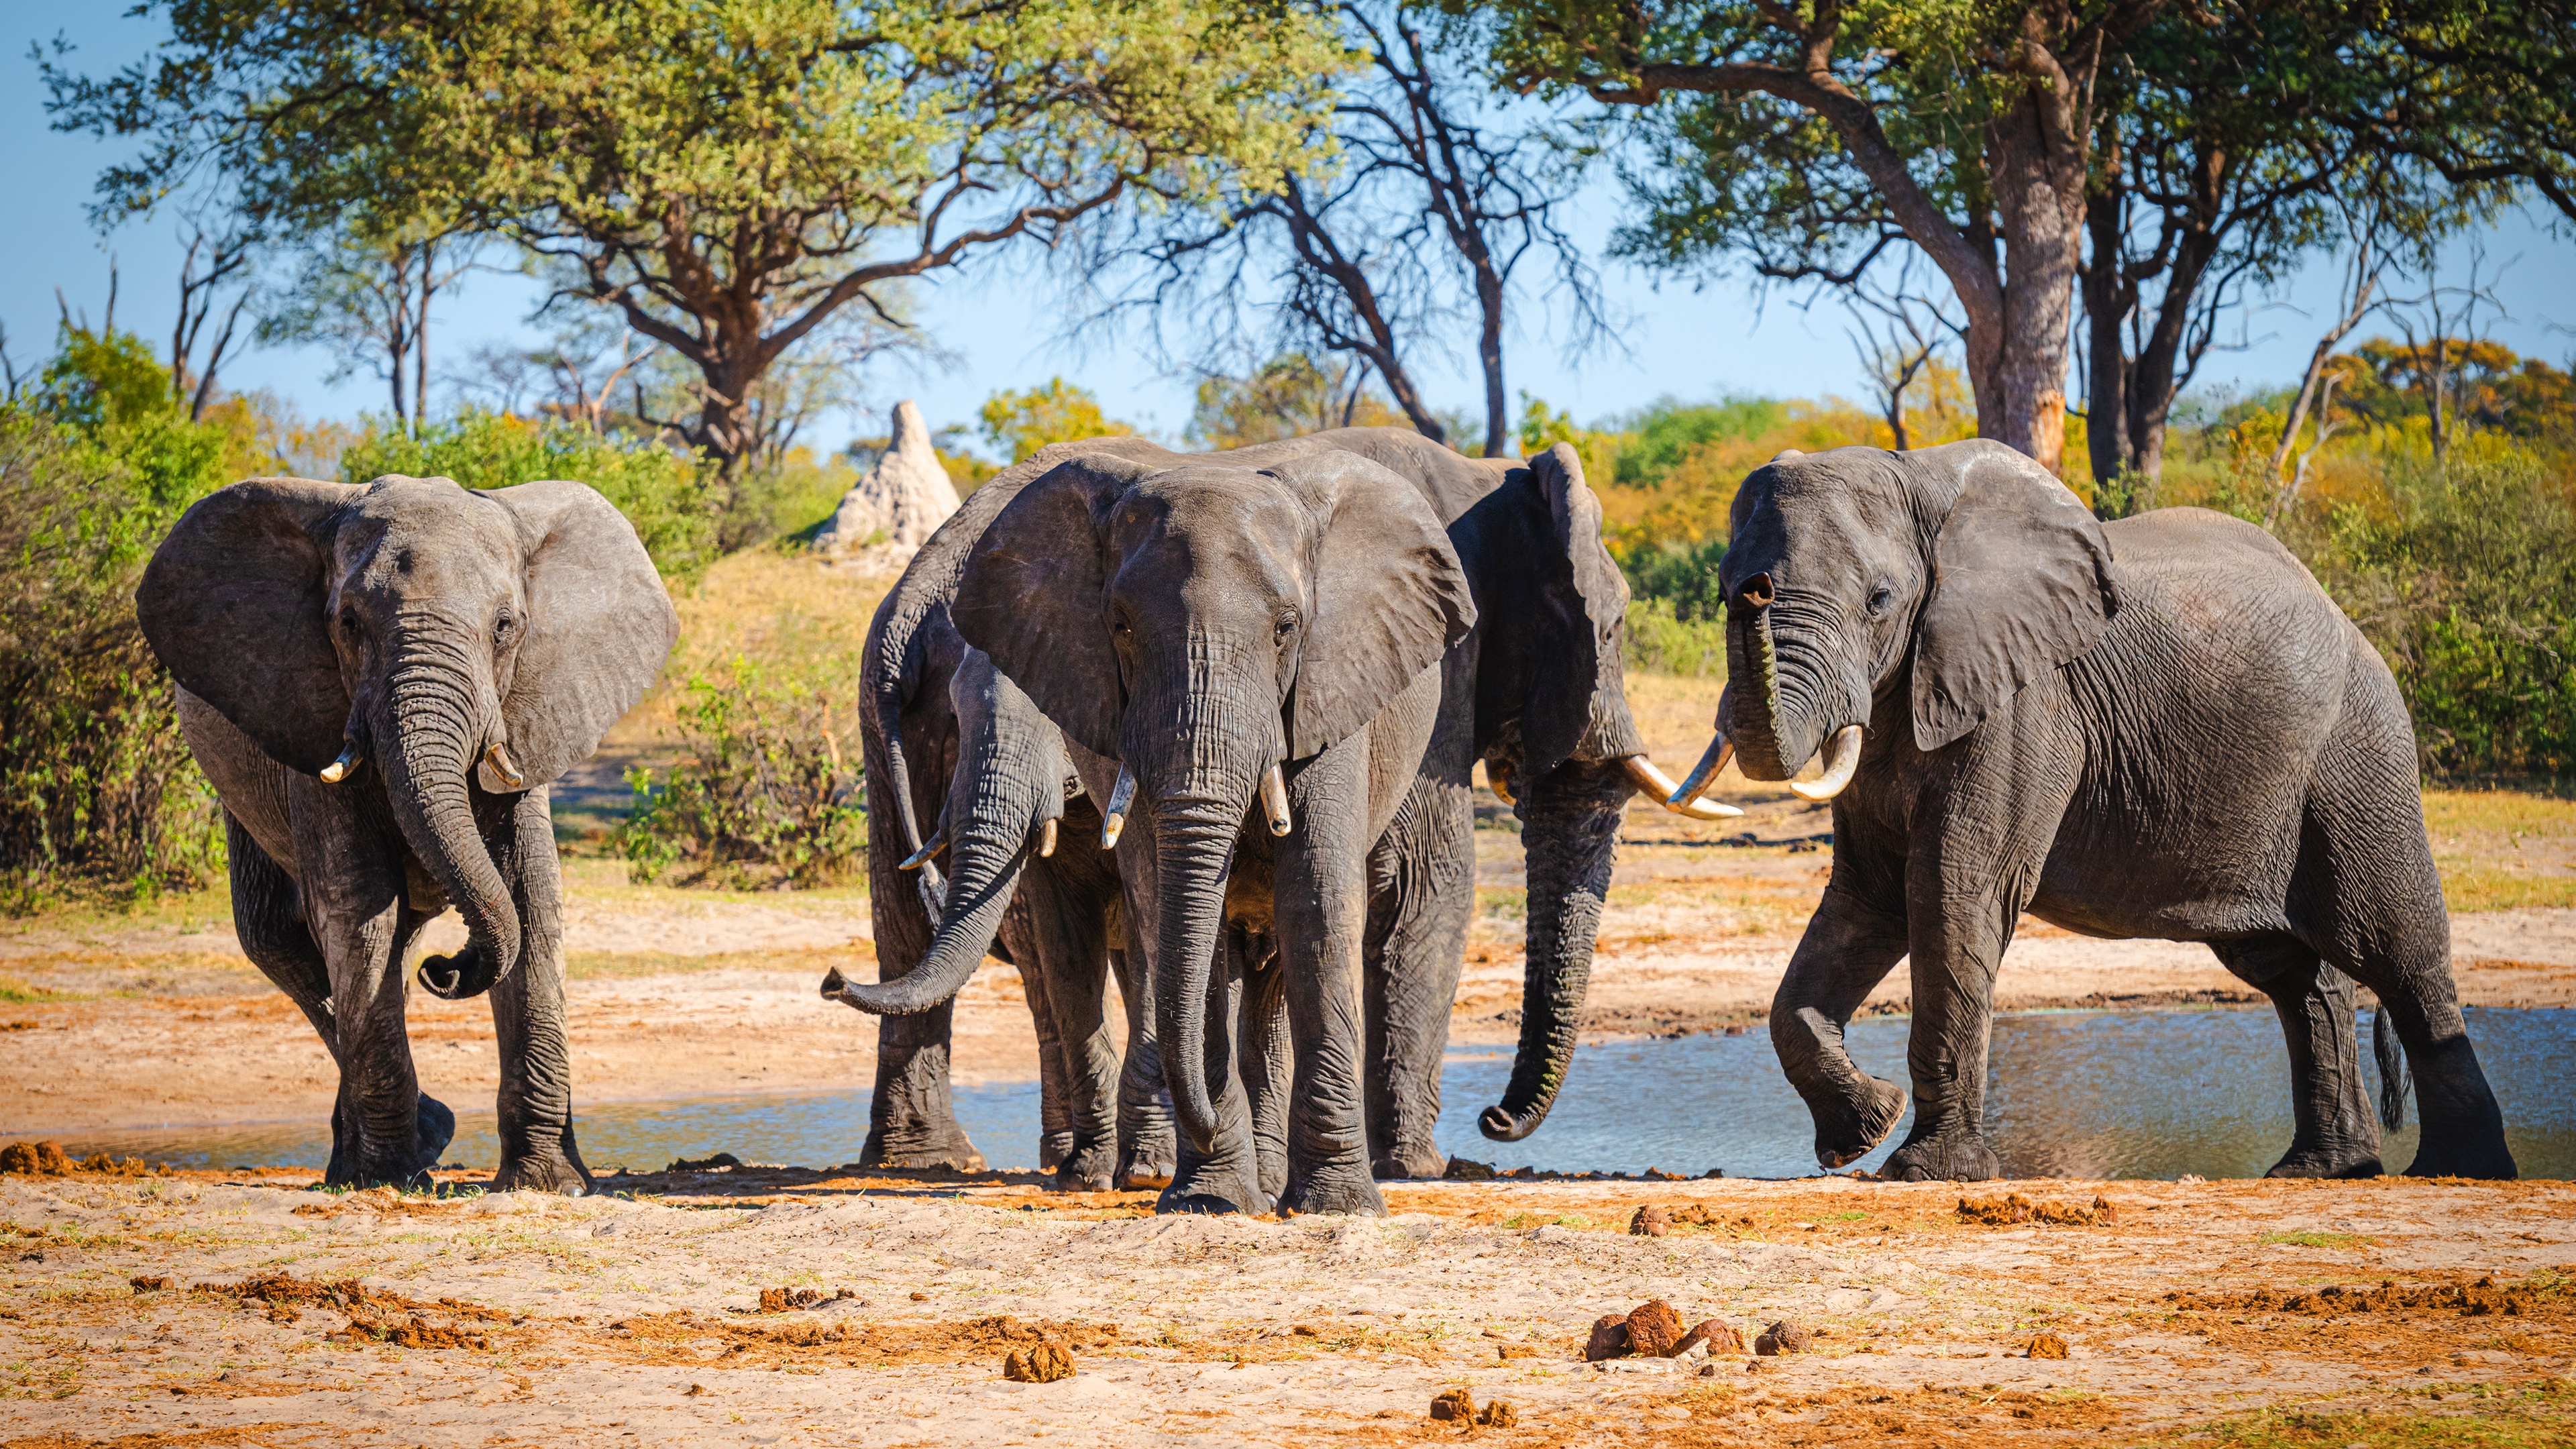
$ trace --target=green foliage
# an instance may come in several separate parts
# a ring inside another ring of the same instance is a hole
[[[1626,614],[1624,667],[1632,672],[1689,677],[1723,677],[1727,671],[1723,613],[1701,618],[1679,618],[1671,601],[1662,598],[1634,597]]]
[[[1619,450],[1613,479],[1622,486],[1653,489],[1664,485],[1687,459],[1715,444],[1751,442],[1775,432],[1788,420],[1788,410],[1782,403],[1765,398],[1729,397],[1712,404],[1686,404],[1667,395],[1625,420],[1623,431],[1630,435]]]
[[[140,634],[132,592],[151,551],[184,507],[222,483],[232,440],[219,425],[190,423],[178,409],[165,373],[137,338],[67,329],[29,404],[0,404],[0,635],[9,645],[0,655],[0,905],[25,911],[60,893],[108,888],[130,896],[202,884],[223,866],[224,840],[216,803],[178,733],[170,681]]]
[[[1026,460],[1048,444],[1096,437],[1133,435],[1134,426],[1105,416],[1096,395],[1057,376],[1042,385],[1022,392],[995,391],[978,410],[985,437],[1015,464]]]
[[[850,878],[864,867],[866,842],[862,756],[856,735],[855,680],[827,689],[802,680],[776,684],[748,659],[738,658],[722,671],[691,677],[682,687],[677,731],[688,757],[657,782],[654,770],[636,768],[627,774],[638,803],[613,842],[636,883],[826,885]]]
[[[1406,419],[1347,362],[1333,357],[1320,363],[1301,351],[1276,355],[1245,378],[1213,373],[1199,384],[1193,416],[1183,436],[1192,443],[1208,449],[1230,449],[1344,427],[1406,426]]]
[[[1677,622],[1723,622],[1725,607],[1716,576],[1728,545],[1722,530],[1716,536],[1696,545],[1672,540],[1630,551],[1623,564],[1634,598],[1658,601]]]
[[[2486,437],[2456,446],[2443,467],[2420,455],[2392,454],[2385,459],[2387,497],[2380,508],[2345,503],[2304,550],[2323,583],[2389,661],[2412,714],[2424,768],[2436,776],[2576,773],[2576,477],[2538,454]]]
[[[665,579],[688,582],[698,576],[717,553],[718,521],[709,501],[708,470],[694,459],[658,445],[604,437],[574,423],[472,411],[409,432],[379,424],[342,452],[342,480],[359,483],[387,474],[450,478],[469,488],[488,489],[547,479],[580,481],[596,489],[629,518]]]

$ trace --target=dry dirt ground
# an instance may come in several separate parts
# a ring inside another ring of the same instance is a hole
[[[2576,1435],[2576,1186],[2445,1182],[1984,1184],[1980,1203],[2009,1208],[2009,1193],[2116,1222],[1968,1221],[1956,1186],[1823,1180],[1424,1184],[1392,1188],[1389,1220],[1150,1218],[1142,1195],[1050,1196],[1024,1178],[897,1179],[750,1170],[629,1178],[597,1197],[328,1195],[276,1174],[0,1176],[0,1445],[1091,1445],[1475,1442],[1515,1445],[2568,1444]],[[1655,1298],[1751,1339],[1784,1320],[1813,1334],[1804,1353],[1583,1361],[1594,1320]],[[1454,1389],[1513,1410],[1508,1429],[1433,1420],[1433,1398]],[[1010,1382],[1005,1358],[1049,1341],[1071,1352],[1071,1378]],[[1624,1230],[1646,1204],[1675,1224],[1660,1238]]]

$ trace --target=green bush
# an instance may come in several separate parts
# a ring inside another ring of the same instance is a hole
[[[1716,536],[1696,545],[1670,539],[1631,552],[1621,561],[1634,598],[1656,600],[1669,606],[1669,612],[1677,621],[1723,621],[1725,609],[1717,571],[1728,548],[1722,527]]]
[[[155,545],[186,506],[226,481],[227,435],[181,415],[158,363],[139,339],[65,329],[60,349],[25,402],[0,404],[0,706],[0,904],[22,913],[64,893],[108,887],[135,894],[203,885],[223,868],[224,844],[219,809],[178,732],[171,684],[140,633],[132,592]]]
[[[1680,619],[1667,599],[1633,598],[1627,613],[1625,668],[1632,672],[1693,677],[1724,677],[1726,670],[1726,648],[1723,619]]]
[[[666,580],[692,582],[719,554],[719,522],[710,495],[711,469],[694,458],[654,444],[604,436],[576,423],[470,411],[449,420],[425,424],[412,433],[377,423],[341,454],[341,479],[358,484],[386,474],[450,478],[469,488],[488,489],[547,479],[580,481],[596,489],[628,518]]]
[[[2388,660],[2412,712],[2423,768],[2435,776],[2506,774],[2562,776],[2576,770],[2576,501],[2563,463],[2498,439],[2453,449],[2446,467],[2403,453],[2383,458],[2388,507],[2342,506],[2303,550],[2320,579]]]
[[[747,659],[738,658],[720,677],[694,676],[683,685],[677,723],[687,758],[659,780],[651,769],[630,770],[627,780],[637,793],[637,807],[617,833],[615,845],[635,883],[828,885],[862,872],[866,848],[862,766],[853,706],[835,708],[833,696],[856,693],[802,683],[773,684]]]

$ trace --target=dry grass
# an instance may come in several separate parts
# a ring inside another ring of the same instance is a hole
[[[2450,907],[2454,911],[2576,906],[2576,801],[2546,795],[2503,790],[2427,790],[2424,799],[2426,822]]]
[[[894,580],[832,565],[799,548],[784,545],[756,548],[728,557],[711,567],[695,589],[673,597],[680,620],[680,638],[655,690],[609,732],[607,747],[632,750],[662,742],[672,729],[679,688],[690,678],[744,657],[775,677],[843,677],[855,683],[858,661],[872,614]]]

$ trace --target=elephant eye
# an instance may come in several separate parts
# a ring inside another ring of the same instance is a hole
[[[1294,614],[1280,616],[1274,626],[1274,639],[1284,640],[1298,628],[1298,622]]]
[[[357,638],[361,631],[360,621],[354,609],[344,608],[339,618],[340,627],[344,634],[353,640]]]
[[[1892,601],[1892,590],[1883,584],[1873,589],[1867,601],[1867,609],[1870,616],[1874,618],[1884,614]]]
[[[495,644],[507,644],[515,631],[515,621],[509,614],[503,613],[496,620],[494,627]]]

